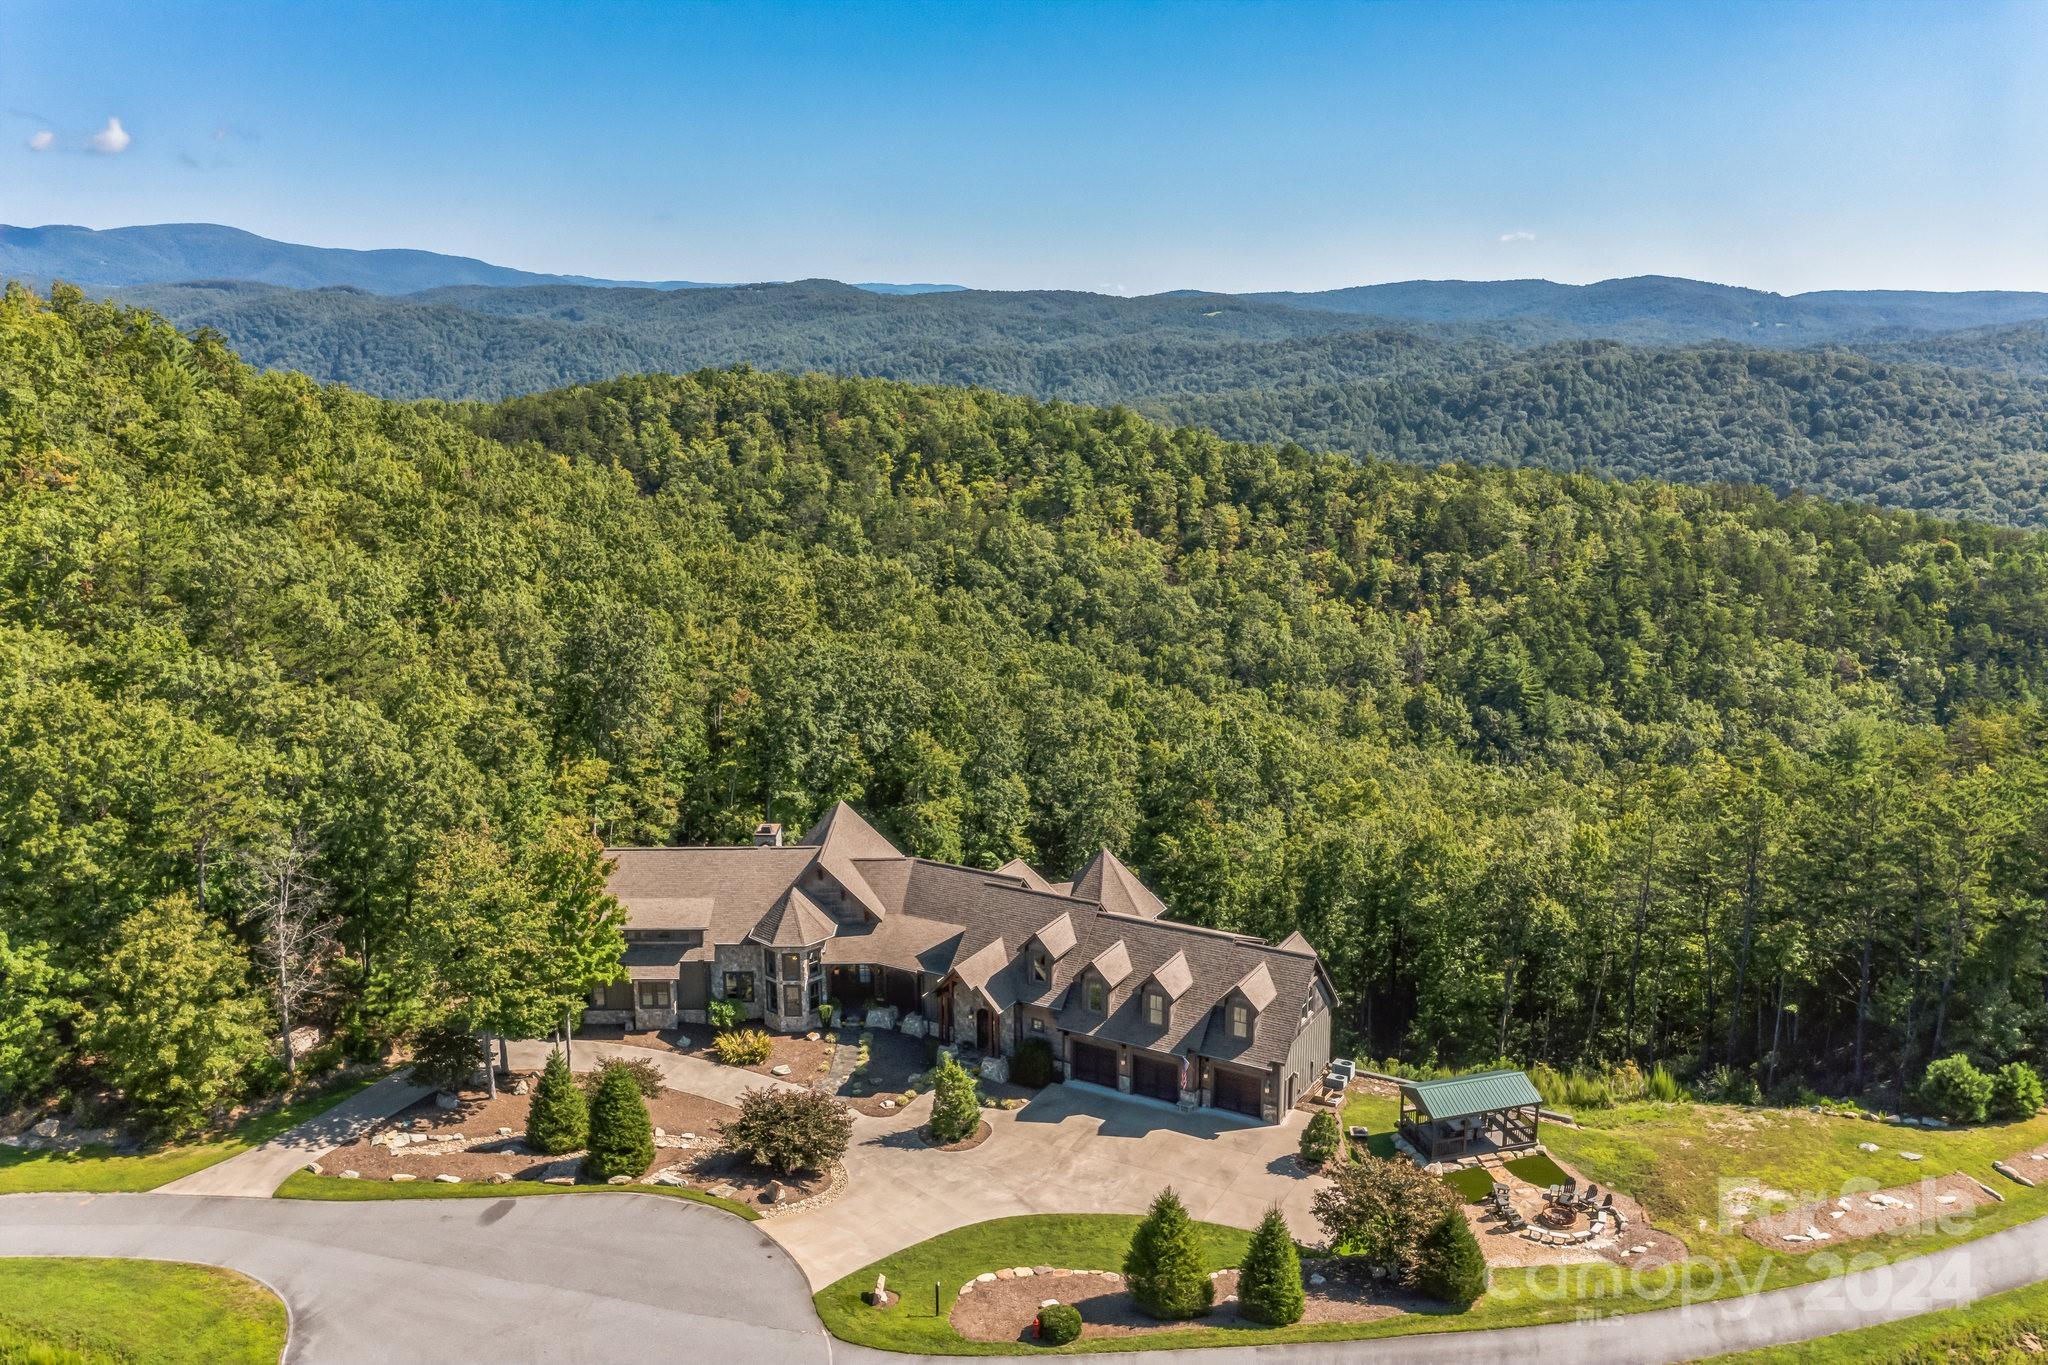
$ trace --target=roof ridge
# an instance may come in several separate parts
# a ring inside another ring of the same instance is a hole
[[[1276,947],[1259,936],[1194,924],[1162,916],[1154,917],[1099,908],[1101,916],[1133,924],[1150,925],[1230,940],[1244,946],[1278,951]],[[1301,956],[1290,951],[1287,956]],[[1083,902],[1090,904],[1100,904],[1095,902]]]

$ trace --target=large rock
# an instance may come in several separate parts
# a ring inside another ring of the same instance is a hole
[[[451,1173],[443,1173],[435,1176],[434,1179],[437,1183],[454,1184],[460,1184],[462,1182],[460,1177]]]
[[[982,1078],[993,1083],[1006,1083],[1008,1079],[1008,1059],[999,1055],[982,1057],[980,1064],[980,1073]]]
[[[616,1175],[609,1178],[606,1183],[613,1186],[620,1186],[634,1183],[633,1177],[629,1175]]]
[[[394,1183],[402,1183],[415,1181],[417,1178],[416,1174],[404,1172],[398,1172],[390,1175],[389,1180]]]
[[[928,1021],[920,1014],[905,1014],[900,1021],[899,1031],[907,1036],[920,1039],[926,1037],[930,1031]]]
[[[60,1134],[62,1127],[61,1120],[56,1118],[47,1118],[36,1122],[29,1131],[35,1136],[44,1139],[54,1139]]]
[[[510,1093],[516,1096],[527,1096],[530,1092],[530,1086],[528,1081],[523,1078],[514,1083]]]
[[[513,1176],[507,1172],[495,1172],[487,1177],[487,1183],[494,1185],[510,1184],[513,1180]]]
[[[461,1104],[461,1099],[459,1095],[451,1092],[440,1092],[435,1097],[435,1103],[438,1108],[448,1112],[459,1108]]]
[[[895,1007],[891,1006],[871,1007],[865,1014],[864,1027],[873,1030],[893,1030],[897,1025],[900,1011]]]

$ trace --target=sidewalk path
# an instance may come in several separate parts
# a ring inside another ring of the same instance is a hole
[[[158,1193],[269,1198],[291,1173],[334,1148],[356,1140],[374,1126],[427,1095],[429,1088],[408,1083],[400,1071],[377,1081],[350,1098],[258,1146],[158,1188]]]
[[[607,1057],[650,1062],[660,1069],[670,1088],[735,1106],[744,1091],[766,1087],[805,1090],[808,1086],[791,1080],[768,1076],[743,1068],[729,1067],[671,1050],[645,1047],[608,1041],[576,1039],[571,1050],[575,1070],[585,1072]],[[538,1071],[554,1046],[545,1040],[511,1042],[509,1048],[513,1071]]]

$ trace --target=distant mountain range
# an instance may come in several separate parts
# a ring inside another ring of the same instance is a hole
[[[185,331],[213,328],[250,362],[399,398],[496,399],[635,373],[738,365],[951,384],[1098,404],[1116,404],[1227,435],[1429,463],[1451,460],[1694,482],[1741,482],[2048,527],[2048,294],[2013,292],[1828,291],[1794,296],[1651,276],[1574,287],[1545,281],[1418,281],[1323,292],[1232,295],[1184,291],[1134,298],[1070,291],[982,291],[918,285],[849,285],[827,280],[731,285],[578,281],[424,252],[356,252],[289,246],[225,227],[0,230],[0,274],[68,279],[163,315]]]
[[[150,225],[98,230],[68,225],[33,227],[0,226],[0,275],[105,288],[199,280],[242,280],[302,289],[346,286],[385,296],[459,285],[510,287],[564,284],[668,290],[728,287],[687,280],[630,281],[528,272],[467,257],[409,249],[351,250],[281,242],[224,225],[199,223]],[[857,286],[890,295],[954,290],[952,285],[876,283]]]

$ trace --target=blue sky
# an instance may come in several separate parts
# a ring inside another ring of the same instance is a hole
[[[316,245],[429,247],[533,269],[611,276],[736,280],[811,276],[1101,290],[1318,288],[1415,277],[1591,279],[1663,272],[1787,291],[1835,287],[2048,288],[2048,4],[1407,4],[619,5],[121,4],[0,0],[0,221],[22,224],[217,221]]]

